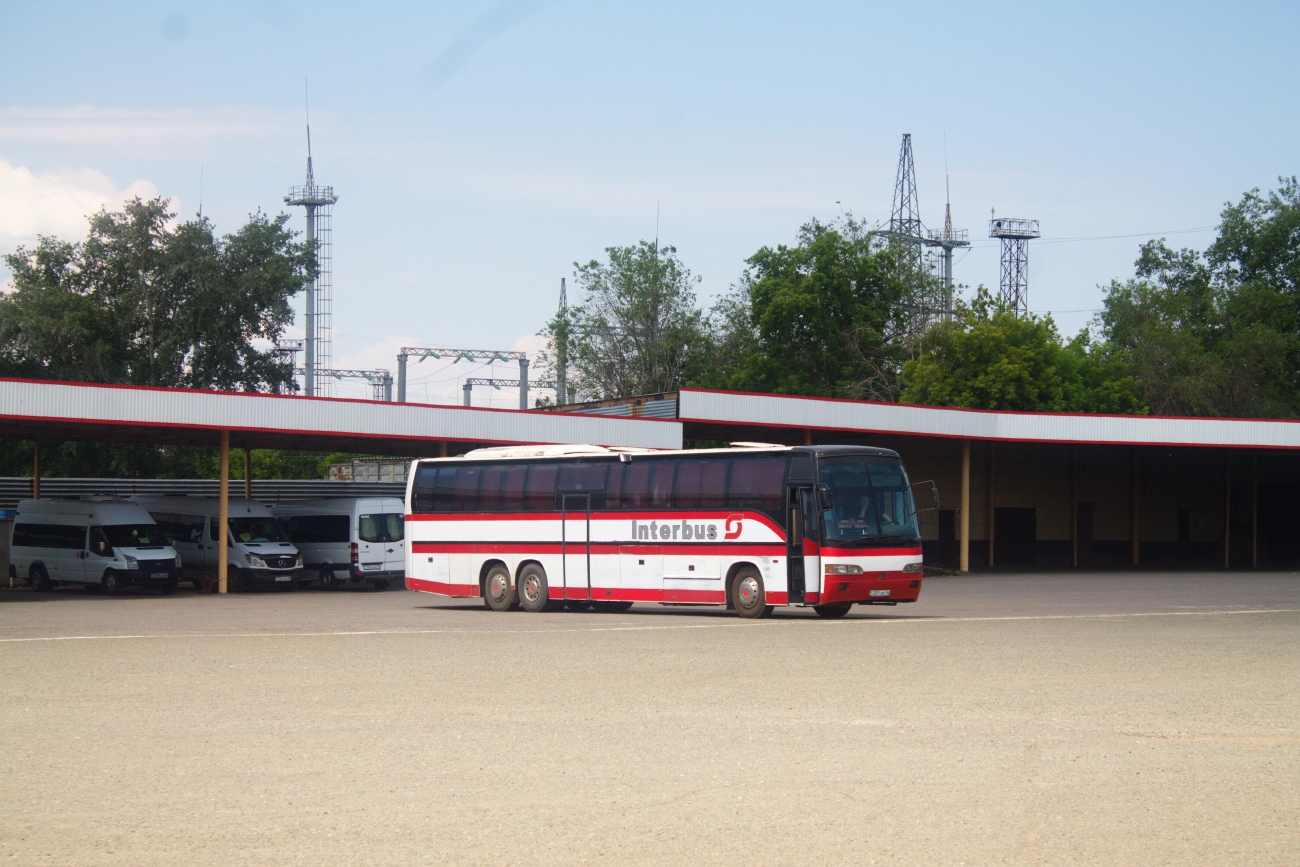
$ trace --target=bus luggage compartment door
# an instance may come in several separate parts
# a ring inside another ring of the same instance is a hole
[[[590,494],[562,494],[562,550],[564,599],[590,600]]]

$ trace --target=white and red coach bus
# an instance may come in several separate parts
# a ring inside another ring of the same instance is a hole
[[[895,451],[847,446],[734,446],[726,449],[670,451],[618,450],[592,446],[507,447],[476,450],[461,457],[417,461],[408,479],[406,587],[453,597],[481,597],[491,610],[572,608],[622,612],[636,602],[727,606],[745,617],[763,617],[777,605],[811,606],[823,617],[841,617],[855,604],[914,602],[920,593],[922,551],[914,500],[903,465]]]

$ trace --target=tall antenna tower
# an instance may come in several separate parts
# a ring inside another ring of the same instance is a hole
[[[559,329],[555,336],[556,348],[556,405],[564,405],[567,401],[568,330],[569,324],[567,298],[566,279],[561,277],[561,282],[558,311],[559,315]]]
[[[990,237],[1001,239],[1001,264],[1000,295],[1009,308],[1018,315],[1026,315],[1028,311],[1028,241],[1041,236],[1038,220],[1010,218],[996,218],[995,213],[990,220]]]
[[[945,154],[945,185],[946,199],[944,228],[938,231],[929,230],[927,245],[940,248],[942,257],[941,278],[944,296],[942,302],[944,319],[951,319],[953,304],[953,251],[957,248],[970,246],[967,229],[953,229],[951,213],[950,193]]]
[[[305,185],[292,187],[283,202],[292,206],[304,206],[306,213],[306,238],[309,243],[315,243],[318,268],[318,274],[313,284],[307,287],[305,303],[304,392],[307,396],[324,395],[332,391],[333,378],[326,373],[332,366],[332,205],[338,201],[330,186],[316,186],[314,180],[308,112],[307,125],[307,168]]]

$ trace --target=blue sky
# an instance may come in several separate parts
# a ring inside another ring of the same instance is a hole
[[[0,253],[43,234],[79,237],[86,214],[136,193],[168,195],[183,214],[197,209],[202,171],[204,213],[229,232],[257,208],[279,213],[284,193],[304,175],[303,82],[309,77],[316,178],[335,187],[335,365],[392,368],[398,345],[531,349],[573,264],[656,232],[700,278],[704,301],[726,291],[759,246],[789,242],[808,218],[833,219],[843,208],[870,222],[888,219],[900,134],[913,133],[923,219],[942,224],[945,136],[954,220],[976,243],[954,269],[960,283],[997,285],[998,250],[987,237],[988,213],[1041,219],[1044,240],[1030,248],[1030,305],[1071,332],[1087,324],[1108,280],[1130,276],[1141,237],[1065,240],[1209,228],[1226,202],[1297,172],[1300,4],[863,4],[496,2],[403,4],[257,3],[20,4],[0,1],[0,82]],[[412,399],[456,400],[459,378],[489,371],[427,362],[412,372]],[[1179,232],[1171,244],[1204,247],[1212,231]],[[476,393],[476,403],[510,406],[515,396]],[[336,394],[362,395],[362,384],[342,384]]]

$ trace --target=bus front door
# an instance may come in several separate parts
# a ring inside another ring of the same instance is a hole
[[[590,516],[591,498],[589,493],[575,494],[562,494],[562,550],[564,599],[590,600]]]
[[[817,574],[808,575],[808,571],[819,569],[819,558],[806,556],[808,549],[807,538],[816,538],[816,527],[807,523],[816,519],[814,491],[811,487],[792,487],[788,489],[787,561],[788,567],[787,582],[789,604],[805,604],[807,591],[817,589]]]

